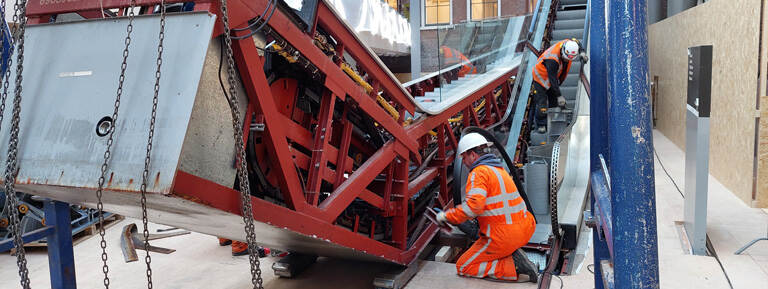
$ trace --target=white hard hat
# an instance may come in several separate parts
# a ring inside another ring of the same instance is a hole
[[[458,144],[458,149],[457,153],[460,155],[469,150],[476,147],[491,144],[481,134],[477,133],[470,133],[463,136],[460,140]]]
[[[563,44],[562,49],[562,57],[570,61],[573,61],[578,57],[580,48],[578,43],[572,40],[568,40]]]

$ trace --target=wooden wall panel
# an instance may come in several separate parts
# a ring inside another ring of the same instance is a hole
[[[753,205],[752,195],[754,176],[755,130],[755,109],[757,90],[760,26],[760,6],[762,1],[748,0],[713,0],[649,26],[650,78],[658,75],[658,117],[657,128],[681,148],[685,148],[685,99],[687,91],[687,47],[713,44],[713,66],[710,163],[710,173],[747,204]]]
[[[758,134],[759,134],[757,142],[758,147],[757,154],[757,160],[755,202],[755,206],[764,208],[768,207],[768,1],[760,1],[763,2],[762,19],[763,19],[760,52],[760,59],[758,88],[760,92],[759,111],[760,109]]]

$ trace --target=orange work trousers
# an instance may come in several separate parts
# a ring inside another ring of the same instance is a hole
[[[523,246],[529,241],[533,234],[536,226],[534,218],[529,212],[521,222],[509,225],[505,224],[480,224],[481,237],[458,259],[456,266],[459,275],[468,277],[483,278],[487,277],[502,280],[517,280],[517,274],[515,265],[513,260],[512,253]]]

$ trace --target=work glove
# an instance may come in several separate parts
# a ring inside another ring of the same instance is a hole
[[[562,108],[564,108],[566,105],[566,99],[562,96],[558,96],[557,100],[558,102],[558,106]]]
[[[586,52],[582,52],[581,51],[580,56],[582,60],[582,63],[586,64],[589,60],[589,59]]]
[[[449,224],[447,219],[446,217],[446,213],[443,211],[442,211],[438,213],[437,214],[435,218],[437,222],[438,222],[440,226],[445,226]]]

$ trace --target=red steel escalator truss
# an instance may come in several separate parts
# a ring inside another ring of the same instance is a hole
[[[500,121],[507,106],[511,104],[509,79],[517,72],[512,70],[439,114],[406,119],[405,115],[415,115],[416,107],[407,93],[420,94],[440,84],[433,78],[405,89],[369,51],[324,1],[319,1],[315,22],[308,32],[296,25],[284,10],[277,9],[265,28],[283,48],[291,50],[321,76],[319,108],[312,114],[295,109],[301,84],[295,79],[281,78],[270,83],[264,69],[265,58],[251,38],[232,41],[239,74],[249,100],[244,130],[246,142],[252,136],[256,162],[249,164],[269,169],[264,178],[280,192],[282,202],[269,201],[256,196],[252,197],[254,218],[258,221],[306,235],[320,238],[401,264],[412,261],[438,231],[435,225],[424,221],[411,198],[429,187],[428,193],[436,193],[434,206],[449,207],[453,204],[451,191],[453,154],[460,131],[467,126],[487,126]],[[241,210],[237,191],[183,171],[178,171],[171,194],[235,214]],[[128,0],[83,0],[58,3],[30,2],[28,10],[29,23],[46,23],[53,14],[76,12],[85,17],[101,17],[100,9],[120,8],[119,16],[130,4]],[[231,27],[242,27],[261,14],[270,1],[229,0],[228,7]],[[323,31],[333,39],[335,56],[345,54],[355,60],[356,68],[370,86],[368,90],[344,71],[341,57],[334,57],[316,44],[316,31]],[[355,123],[349,119],[353,113],[372,122],[387,140],[379,147],[374,146],[359,133],[355,133]],[[219,1],[196,1],[195,10],[219,14]],[[368,214],[377,218],[345,214],[350,205],[363,201]],[[249,129],[251,121],[264,125],[263,131]],[[151,7],[161,1],[138,1],[140,6]],[[213,37],[222,34],[222,25],[218,22]],[[393,117],[392,107],[399,117]]]

